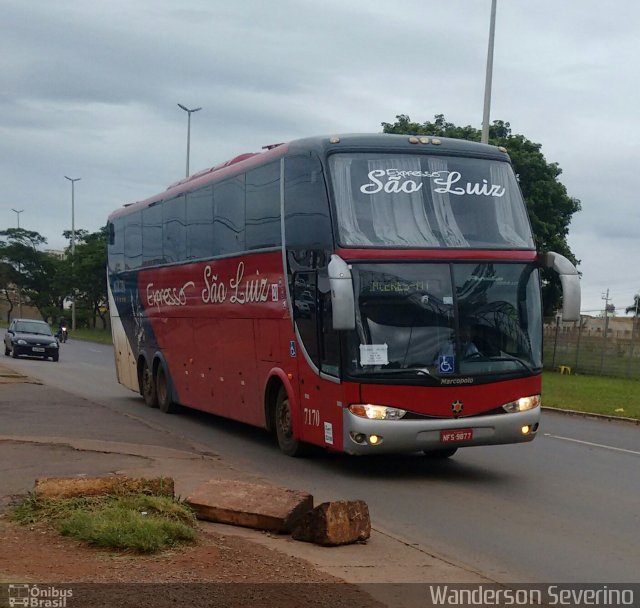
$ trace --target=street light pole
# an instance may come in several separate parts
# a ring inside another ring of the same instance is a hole
[[[71,199],[72,205],[72,218],[71,241],[72,269],[73,269],[75,249],[75,213],[74,208],[75,204],[74,199],[74,190],[75,182],[80,180],[82,178],[71,178],[65,175],[64,177],[71,182],[72,190],[72,195]],[[75,295],[75,287],[72,286],[73,290],[72,299],[72,324],[71,329],[75,332],[76,326]]]
[[[183,110],[187,112],[188,116],[187,142],[186,165],[186,177],[189,177],[190,172],[189,169],[190,147],[190,132],[191,114],[198,111],[203,108],[199,107],[194,109],[190,109],[179,103],[177,105]]]
[[[19,210],[13,209],[11,210],[17,214],[17,228],[20,229],[20,214],[25,210]]]
[[[491,103],[492,73],[493,65],[494,43],[495,34],[496,0],[492,0],[490,23],[490,29],[488,49],[485,84],[483,116],[481,142],[488,143],[489,133],[490,107]]]
[[[21,289],[21,285],[18,285],[18,315],[20,319],[22,316],[22,306]],[[16,213],[17,217],[17,225],[18,231],[20,228],[20,214],[25,210],[21,210],[11,209]],[[18,267],[18,273],[21,274],[21,265],[19,262]]]

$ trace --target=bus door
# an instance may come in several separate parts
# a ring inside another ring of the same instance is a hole
[[[330,293],[326,269],[300,272],[294,274],[293,305],[295,323],[304,351],[297,354],[299,375],[298,392],[300,431],[302,440],[329,448],[342,449],[342,387],[339,381],[339,355],[338,336],[331,326]]]

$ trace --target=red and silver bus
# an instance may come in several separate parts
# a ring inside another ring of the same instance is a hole
[[[141,394],[147,405],[170,413],[182,405],[272,430],[284,454],[298,455],[310,444],[350,454],[422,451],[429,456],[448,457],[461,447],[526,442],[535,438],[539,423],[542,362],[541,266],[555,269],[561,277],[565,321],[579,317],[580,298],[577,269],[560,254],[536,252],[524,203],[506,149],[460,140],[383,134],[307,138],[264,148],[262,153],[245,154],[171,185],[165,192],[116,210],[109,218],[108,283],[118,382]]]

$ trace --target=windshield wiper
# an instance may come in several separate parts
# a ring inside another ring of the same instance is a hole
[[[425,375],[431,377],[435,377],[425,368],[419,368],[408,368],[386,369],[375,370],[373,373],[375,374],[392,375],[405,375],[409,373]]]
[[[519,364],[532,374],[534,374],[535,370],[529,364],[522,360],[516,357],[508,355],[503,355],[492,357],[488,357],[488,360],[493,361],[510,361],[515,362]]]

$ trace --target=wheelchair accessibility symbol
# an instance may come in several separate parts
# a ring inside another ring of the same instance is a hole
[[[438,359],[438,368],[440,374],[450,374],[454,373],[454,355],[441,355]]]

